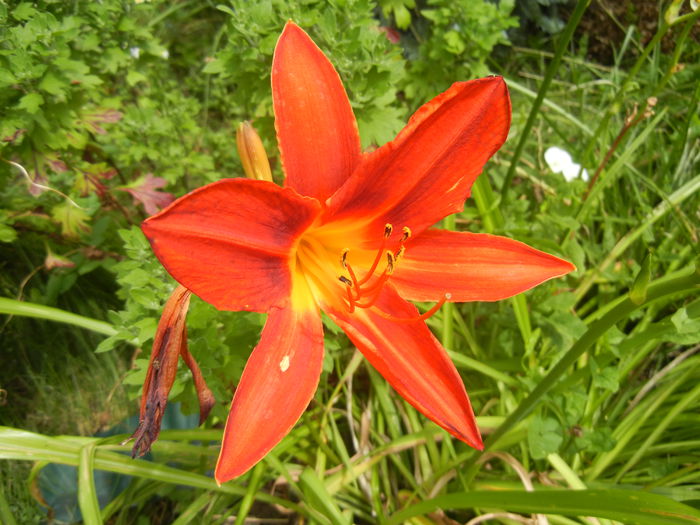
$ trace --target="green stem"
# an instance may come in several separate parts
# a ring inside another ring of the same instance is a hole
[[[540,382],[530,394],[490,436],[485,442],[484,452],[490,450],[505,433],[526,416],[537,406],[539,401],[559,380],[574,363],[601,337],[613,326],[639,308],[663,297],[681,292],[689,292],[700,288],[700,273],[694,267],[692,273],[685,272],[679,277],[665,277],[657,280],[650,284],[647,290],[647,297],[645,302],[638,304],[633,303],[628,294],[622,297],[615,306],[599,319],[593,322],[586,332],[582,336]],[[473,479],[478,467],[476,462],[480,455],[476,454],[464,465],[469,480]]]
[[[117,334],[117,330],[110,324],[106,322],[82,316],[56,308],[38,304],[15,300],[10,298],[0,297],[0,314],[16,315],[20,316],[37,318],[52,321],[75,325],[104,335],[111,336]]]
[[[526,123],[523,129],[520,133],[520,138],[512,157],[510,165],[501,189],[501,200],[505,202],[515,173],[517,164],[526,143],[530,138],[530,132],[538,116],[539,110],[545,98],[547,92],[572,37],[590,1],[591,0],[578,0],[577,4],[559,40],[555,54],[547,69],[545,76],[538,92],[537,97],[533,103]]]

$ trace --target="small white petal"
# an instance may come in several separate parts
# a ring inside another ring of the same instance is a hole
[[[163,50],[161,54],[162,58],[167,59],[168,59],[170,55],[168,50],[166,49],[164,50]]]
[[[131,47],[130,49],[130,53],[133,58],[138,59],[140,56],[140,48],[138,47]]]
[[[566,167],[572,163],[571,155],[566,151],[558,147],[554,146],[547,149],[544,154],[545,161],[550,168],[555,173],[561,173]]]
[[[577,178],[581,169],[581,164],[571,163],[563,167],[562,173],[567,181],[571,181]]]

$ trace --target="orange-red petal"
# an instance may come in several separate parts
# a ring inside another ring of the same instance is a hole
[[[277,135],[287,185],[297,190],[300,194],[315,197],[322,202],[339,188],[351,174],[360,160],[361,152],[358,130],[351,107],[339,76],[328,59],[304,31],[292,22],[288,22],[276,46],[272,68],[272,89]]]
[[[269,315],[259,343],[249,358],[235,393],[225,430],[220,456],[216,467],[215,476],[218,483],[222,483],[246,472],[269,452],[291,429],[308,405],[317,387],[323,360],[323,336],[321,318],[317,310],[296,311],[290,308],[272,310]]]
[[[396,322],[374,312],[375,307],[396,318],[416,318],[419,314],[415,307],[405,301],[387,283],[374,307],[366,310],[357,308],[352,315],[344,311],[329,309],[325,311],[345,332],[356,346],[402,397],[426,416],[455,436],[475,448],[482,449],[483,445],[470,402],[461,378],[446,352],[421,319],[411,322]]]
[[[291,189],[283,189],[269,182],[244,179],[226,179],[198,189],[179,199],[163,211],[145,221],[141,227],[149,240],[157,257],[172,276],[199,297],[222,310],[242,310],[267,311],[271,306],[283,304],[289,296],[291,287],[290,254],[296,239],[314,221],[321,207],[316,200],[300,196]]]
[[[382,231],[384,224],[389,223],[399,228],[407,226],[416,234],[448,215],[461,210],[473,183],[487,161],[505,141],[510,124],[511,113],[510,100],[504,80],[499,77],[490,77],[457,83],[419,109],[397,137],[368,156],[354,174],[329,201],[328,220],[346,221],[361,218],[368,222],[371,231]]]
[[[571,263],[533,248],[523,243],[495,235],[448,231],[431,229],[407,243],[405,253],[392,276],[392,282],[402,297],[415,301],[439,301],[447,293],[451,294],[450,301],[458,302],[475,301],[496,301],[521,293],[549,279],[567,274],[576,269]]]

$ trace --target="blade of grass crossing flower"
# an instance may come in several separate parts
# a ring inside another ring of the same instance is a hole
[[[92,441],[81,447],[78,469],[78,503],[82,516],[84,525],[99,525],[103,523],[101,516],[94,480],[94,461],[96,442]]]
[[[550,85],[558,69],[560,63],[564,54],[568,48],[569,43],[590,1],[591,0],[578,0],[576,6],[569,19],[567,24],[557,42],[555,53],[547,69],[536,98],[532,105],[525,125],[521,132],[518,143],[511,159],[511,163],[501,188],[501,198],[503,202],[507,201],[508,194],[520,156],[524,148],[525,144],[530,138],[530,132],[538,116],[539,110],[544,100]]]
[[[0,297],[0,314],[15,315],[36,318],[64,323],[85,328],[92,331],[109,336],[115,335],[117,331],[112,325],[106,322],[71,313],[64,310],[43,305],[16,300],[4,297]]]
[[[235,525],[243,525],[254,502],[255,498],[264,470],[264,464],[259,462],[252,470],[248,482],[248,487],[238,509],[236,517]]]
[[[687,525],[700,523],[700,511],[694,508],[653,493],[611,489],[613,490],[583,490],[577,491],[565,490],[540,490],[531,492],[510,490],[498,491],[478,491],[449,494],[418,503],[400,511],[389,518],[387,525],[396,525],[416,516],[424,515],[439,508],[462,509],[500,509],[515,512],[544,514],[590,516],[617,520],[629,525],[641,524],[648,525]]]

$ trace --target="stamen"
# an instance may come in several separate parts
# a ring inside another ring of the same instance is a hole
[[[341,265],[344,267],[342,268],[347,268],[347,256],[349,252],[349,250],[350,249],[346,248],[344,249],[343,249],[341,257]]]
[[[383,253],[386,245],[386,241],[391,234],[393,228],[391,224],[385,224],[384,236],[381,245],[373,262],[367,273],[363,279],[358,282],[359,285],[362,285],[369,281],[376,270]]]
[[[387,272],[389,276],[393,273],[395,260],[393,255],[390,251],[386,253],[387,261]]]
[[[373,312],[386,319],[397,322],[411,322],[424,321],[432,316],[452,297],[452,293],[445,293],[442,299],[426,312],[416,317],[404,318],[393,316],[377,308],[373,309]]]
[[[355,300],[359,299],[361,294],[360,285],[358,282],[356,275],[354,271],[350,265],[348,265],[346,269],[347,269],[355,289],[355,295],[356,293]]]
[[[346,289],[347,295],[348,307],[348,311],[349,313],[353,313],[355,309],[356,303],[352,295],[351,287],[347,287]]]
[[[403,234],[401,240],[402,243],[406,241],[411,237],[412,233],[409,227],[405,226],[402,228]]]
[[[403,246],[401,246],[394,255],[395,262],[397,263],[402,256],[404,255],[405,251],[405,247]]]
[[[353,286],[353,284],[351,280],[344,276],[341,276],[337,279],[340,279],[338,280],[349,287],[349,288]]]

